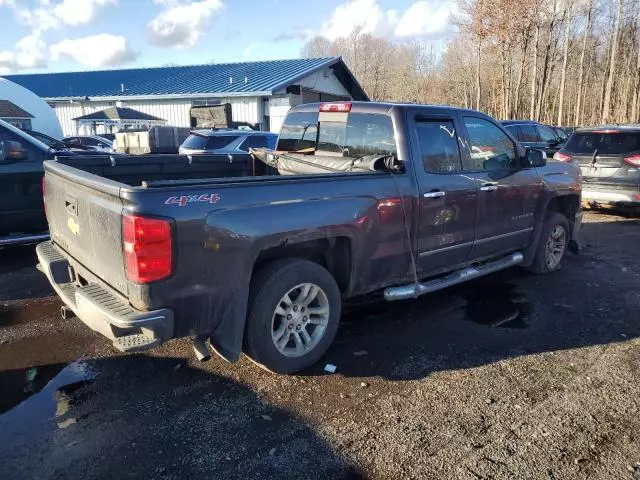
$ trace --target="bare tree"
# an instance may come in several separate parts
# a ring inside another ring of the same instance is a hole
[[[540,32],[540,25],[536,21],[535,30],[535,38],[533,54],[533,63],[531,79],[531,85],[530,108],[530,118],[535,119],[536,92],[537,84],[537,75],[538,55]]]
[[[606,121],[640,121],[640,0],[556,0],[460,0],[459,13],[455,20],[460,32],[445,43],[444,48],[436,48],[433,41],[421,40],[403,41],[372,35],[356,29],[345,37],[331,40],[321,37],[310,38],[302,50],[302,55],[316,57],[341,55],[371,99],[448,104],[482,109],[494,116],[510,118],[524,116],[555,123],[593,124],[602,121],[605,110],[609,113]]]
[[[618,39],[623,8],[622,9],[623,0],[618,0],[618,7],[613,36],[610,57],[610,62],[609,73],[604,96],[602,111],[602,123],[607,123],[610,118],[611,95],[616,71],[616,65],[618,49]]]
[[[580,125],[582,121],[582,101],[583,89],[584,65],[588,39],[590,34],[591,18],[593,6],[593,0],[589,0],[586,16],[583,35],[581,53],[580,58],[578,78],[576,100],[576,105],[574,118],[574,122],[576,125]]]
[[[563,61],[559,91],[558,108],[558,116],[557,125],[563,125],[563,118],[564,102],[566,78],[568,59],[571,23],[571,13],[572,3],[569,1],[565,15],[565,31],[563,53]]]

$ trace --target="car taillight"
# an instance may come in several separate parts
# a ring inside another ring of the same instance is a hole
[[[47,215],[46,198],[45,178],[43,175],[41,183],[43,201],[43,205],[45,217],[48,221]]]
[[[640,153],[639,155],[635,155],[624,158],[624,162],[631,165],[636,167],[640,167]]]
[[[319,108],[320,112],[342,112],[349,113],[353,105],[349,102],[337,102],[335,103],[322,103]]]
[[[555,153],[553,157],[554,160],[563,162],[567,162],[572,160],[572,157],[569,155],[562,153],[558,151],[558,152]]]
[[[139,284],[160,280],[171,275],[173,262],[172,255],[172,240],[171,223],[167,220],[128,214],[124,214],[122,218],[122,232],[125,268],[128,279]]]

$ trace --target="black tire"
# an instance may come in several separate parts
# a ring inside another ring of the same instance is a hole
[[[276,373],[290,374],[304,369],[314,364],[326,353],[336,334],[341,313],[341,297],[339,289],[332,275],[323,267],[313,262],[301,259],[284,259],[275,261],[261,268],[251,283],[244,347],[246,355],[261,367]],[[329,304],[329,319],[323,335],[318,342],[309,352],[297,357],[289,357],[280,352],[272,339],[272,323],[274,312],[283,296],[294,287],[303,283],[312,283],[323,289]]]
[[[568,221],[565,216],[557,212],[549,212],[546,217],[545,221],[543,225],[534,260],[532,264],[527,270],[536,274],[543,274],[558,270],[562,267],[562,263],[571,239],[571,232]],[[565,245],[561,255],[560,261],[554,266],[549,266],[546,257],[546,253],[553,230],[559,226],[564,228],[566,237]]]

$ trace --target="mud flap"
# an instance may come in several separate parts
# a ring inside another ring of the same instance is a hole
[[[239,359],[242,349],[247,310],[248,286],[234,293],[231,298],[226,304],[221,306],[221,318],[216,329],[210,335],[210,345],[217,355],[229,362],[235,362]]]

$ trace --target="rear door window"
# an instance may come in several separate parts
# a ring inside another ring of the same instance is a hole
[[[569,139],[564,149],[565,151],[576,154],[592,155],[597,150],[599,155],[610,155],[625,154],[640,151],[640,132],[629,132],[616,131],[612,132],[575,132]]]
[[[449,120],[434,120],[424,121],[418,120],[415,125],[418,136],[424,170],[429,173],[437,173],[441,174],[461,171],[462,167],[457,137],[453,121]]]
[[[508,132],[512,134],[518,141],[524,141],[522,138],[521,133],[517,125],[506,125],[505,128]]]
[[[541,141],[537,130],[535,125],[531,124],[523,124],[519,126],[521,134],[519,140],[523,142],[539,142]]]
[[[541,141],[543,142],[547,142],[548,143],[557,141],[557,137],[554,131],[550,128],[544,125],[538,125],[538,130],[540,134]]]
[[[228,135],[220,135],[206,136],[194,134],[188,137],[183,144],[183,146],[194,150],[212,150],[224,148],[237,140],[240,136]]]
[[[230,145],[237,140],[239,136],[224,135],[222,136],[212,136],[208,137],[206,145],[206,149],[209,150],[221,149],[226,147]]]

